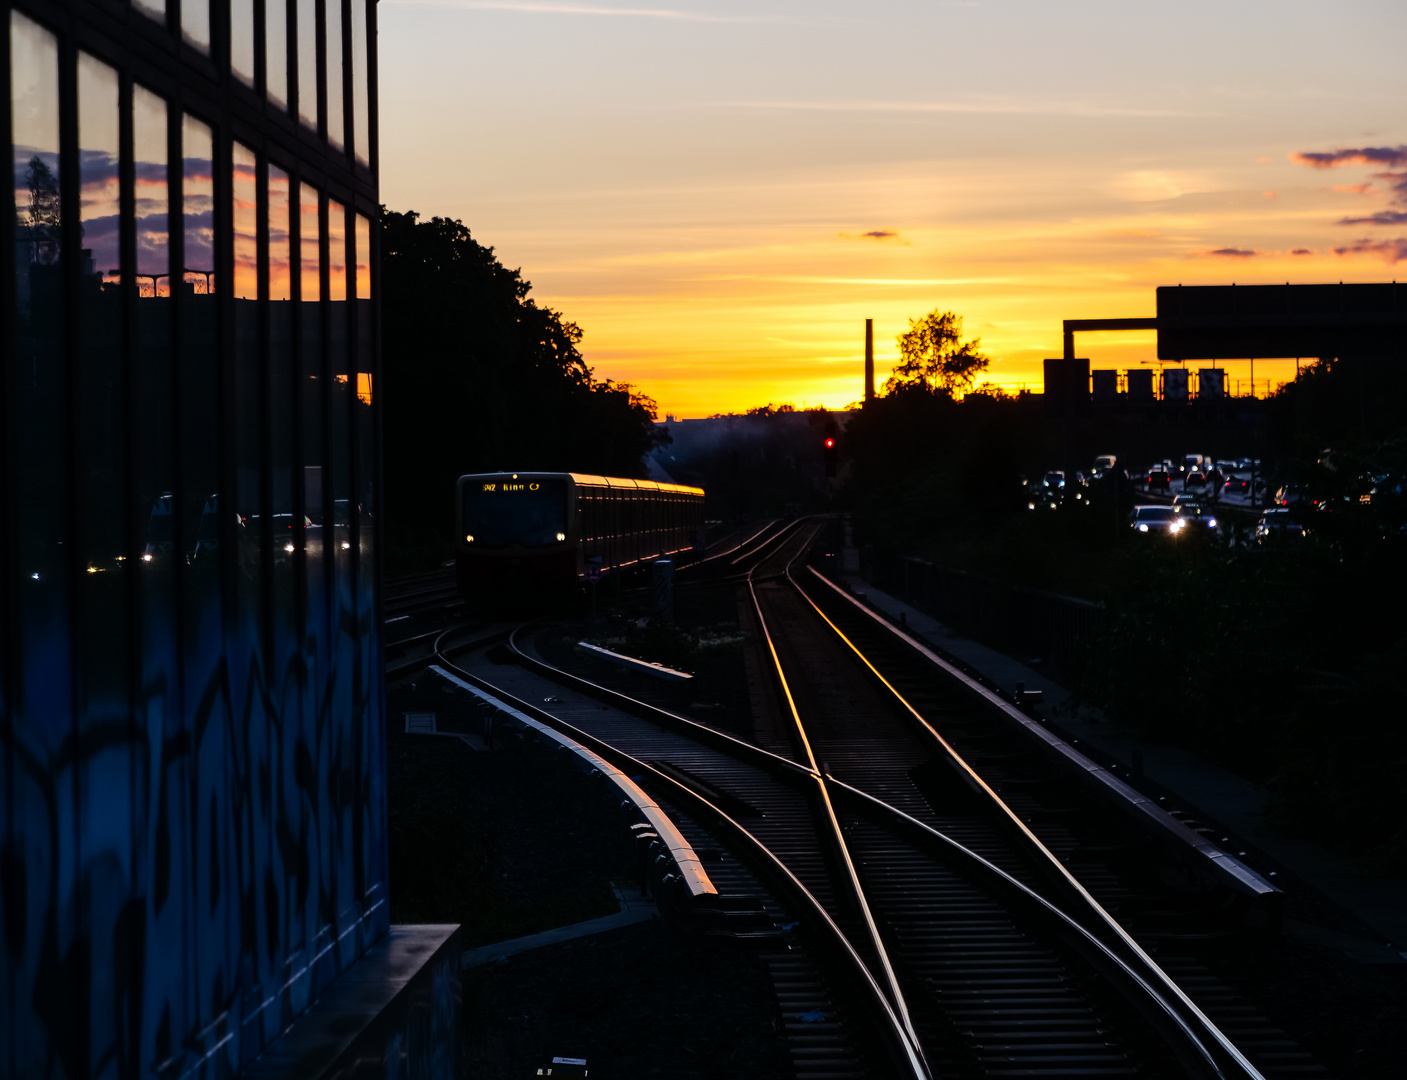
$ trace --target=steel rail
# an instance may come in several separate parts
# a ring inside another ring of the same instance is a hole
[[[863,808],[918,834],[932,845],[973,865],[1003,892],[1012,895],[1055,926],[1057,934],[1102,976],[1120,987],[1125,998],[1136,1002],[1140,1012],[1161,1034],[1190,1074],[1218,1078],[1226,1076],[1191,1024],[1157,986],[1066,911],[965,845],[879,798],[825,774],[838,792]]]
[[[1119,778],[1045,729],[995,692],[900,628],[893,625],[813,567],[807,566],[813,576],[891,635],[904,643],[984,702],[1018,724],[1029,734],[1061,757],[1087,779],[1095,781],[1107,792],[1116,795],[1124,805],[1138,812],[1142,820],[1175,840],[1187,845],[1209,861],[1215,872],[1232,888],[1256,897],[1274,896],[1282,891],[1234,856],[1211,843]]]
[[[1055,921],[1062,939],[1111,982],[1125,982],[1124,995],[1165,1039],[1192,1075],[1224,1076],[1184,1017],[1150,979],[1140,975],[1136,967],[1087,929],[1079,920],[964,845],[879,798],[825,774],[842,796],[890,819],[892,823],[919,833],[947,855],[973,864],[977,870],[1024,903],[1034,905],[1041,917]],[[696,722],[559,669],[522,651],[515,638],[522,626],[510,638],[509,645],[525,665],[544,677],[609,701],[634,715],[678,730],[748,764],[756,765],[791,783],[818,775],[806,766]],[[660,770],[596,737],[582,733],[603,754],[609,752],[656,773]],[[563,731],[569,734],[579,729],[553,718]],[[762,842],[748,832],[748,842],[761,846]],[[723,814],[730,825],[748,831]],[[768,858],[777,859],[768,849]]]
[[[793,785],[816,779],[821,773],[806,765],[693,720],[556,667],[527,652],[517,638],[536,624],[526,623],[512,630],[507,643],[522,665],[545,678],[607,702],[627,713],[676,731],[747,764],[754,765]],[[1097,970],[1110,964],[1131,971],[1129,993],[1138,995],[1134,1006],[1167,1038],[1177,1056],[1196,1073],[1205,1072],[1206,1050],[1194,1037],[1197,1048],[1191,1056],[1179,1042],[1186,1037],[1187,1021],[1150,981],[1137,976],[1136,968],[1067,912],[1012,878],[1024,901],[1028,892],[1047,914],[1056,913],[1069,928],[1065,933],[1066,941],[1083,954],[1088,949],[1096,949],[1101,955],[1084,956]],[[949,853],[975,861],[982,873],[992,864],[963,845],[877,797],[827,776],[842,794],[890,815],[896,823],[921,830],[924,835],[943,845]],[[599,748],[604,748],[634,763],[639,760],[588,733],[583,735]],[[560,730],[570,733],[579,730],[553,717]],[[1011,875],[992,867],[1003,884]],[[1212,1059],[1212,1076],[1225,1076]],[[749,832],[750,843],[762,844]],[[1252,1067],[1249,1077],[1259,1076]],[[1185,997],[1178,988],[1174,996]],[[647,765],[652,773],[660,771]]]
[[[892,1005],[900,1018],[913,1051],[928,1074],[928,1067],[921,1040],[913,1023],[907,1001],[862,884],[829,793],[827,782],[819,767],[808,735],[790,687],[753,582],[756,566],[749,572],[747,585],[759,627],[772,661],[773,670],[783,692],[793,725],[815,785],[814,792],[829,830],[828,837],[840,861],[851,897],[858,910],[872,949],[883,973],[883,979]],[[784,565],[784,573],[790,578],[790,564],[807,551],[804,545]],[[818,527],[806,537],[808,545]]]
[[[796,519],[787,524],[746,552],[729,562],[731,566],[750,558],[761,559],[766,557],[767,549],[774,544],[782,544],[789,538],[788,534],[799,529],[806,519]],[[680,583],[677,587],[690,589],[713,588],[729,585],[743,585],[748,579],[750,568],[739,573],[716,577],[706,577]],[[694,563],[679,568],[681,570],[700,564]]]
[[[779,523],[779,519],[769,519],[756,532],[723,551],[718,552],[687,564],[680,568],[680,572],[686,569],[693,569],[728,555],[732,554],[770,530]]]
[[[918,726],[919,732],[956,766],[1033,852],[1068,893],[1072,894],[1121,945],[1130,951],[1180,1005],[1191,1014],[1200,1028],[1245,1077],[1262,1080],[1262,1075],[1236,1046],[1112,916],[996,792],[875,666],[869,659],[811,598],[791,574],[789,564],[785,575],[796,591],[895,699]]]
[[[749,558],[766,558],[765,554],[768,548],[775,544],[780,547],[800,531],[806,519],[798,518],[787,523],[775,533],[759,542],[756,546],[732,559],[729,565],[735,566]]]
[[[482,635],[449,649],[449,654],[457,654],[488,644],[496,639],[506,637],[512,630],[502,624],[476,627],[469,623],[461,623],[426,635],[436,638],[429,654],[404,661],[399,664],[385,667],[385,677],[387,681],[403,678],[427,668],[441,655],[441,644],[447,636],[477,629],[483,630]]]
[[[933,1080],[931,1075],[886,995],[860,954],[823,906],[787,866],[749,830],[706,797],[650,763],[625,752],[453,663],[437,651],[440,663],[461,678],[582,745],[617,767],[626,766],[637,776],[646,774],[665,791],[711,817],[744,847],[749,859],[772,884],[784,892],[840,955],[865,989],[869,1005],[880,1014],[885,1049],[903,1074],[918,1080]]]

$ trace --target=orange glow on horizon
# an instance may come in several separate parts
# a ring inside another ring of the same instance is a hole
[[[510,266],[522,262],[539,300],[584,327],[583,354],[599,376],[631,383],[658,401],[661,416],[694,417],[776,403],[843,408],[863,400],[864,320],[874,319],[876,388],[881,391],[898,357],[896,339],[913,320],[938,307],[963,316],[963,338],[978,338],[992,365],[980,379],[1011,393],[1043,390],[1043,360],[1063,354],[1063,319],[1152,316],[1158,285],[1387,280],[1394,275],[1381,258],[1343,257],[1322,245],[1311,255],[1292,255],[1288,241],[1252,259],[1213,256],[1208,242],[1176,235],[1191,226],[1159,215],[1084,223],[895,229],[905,244],[860,243],[851,236],[759,236],[755,244],[562,259],[545,250],[542,269],[531,270],[537,236],[513,237]],[[1080,333],[1075,350],[1096,368],[1158,367],[1155,331]],[[1256,360],[1253,375],[1259,396],[1294,377],[1295,360]],[[1229,393],[1249,393],[1252,376],[1249,360],[1187,361],[1187,368],[1225,367]]]

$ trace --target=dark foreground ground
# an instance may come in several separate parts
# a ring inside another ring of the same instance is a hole
[[[469,727],[473,716],[464,696],[436,676],[425,675],[388,691],[390,840],[393,922],[459,922],[465,948],[514,938],[616,912],[611,881],[630,882],[635,868],[626,819],[606,792],[551,752],[528,746],[480,751],[450,737],[405,734],[405,712],[436,712],[440,727]],[[687,937],[657,920],[530,951],[463,972],[462,1075],[480,1080],[531,1077],[554,1056],[586,1058],[592,1078],[787,1076],[791,1072],[777,1002],[765,970],[752,954],[731,942]]]

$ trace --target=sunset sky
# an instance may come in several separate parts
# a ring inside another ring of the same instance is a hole
[[[390,208],[458,218],[534,284],[534,295],[584,327],[583,351],[599,376],[632,382],[681,419],[773,402],[840,407],[860,397],[864,318],[873,317],[881,381],[908,321],[936,307],[957,311],[992,359],[992,382],[1040,390],[1042,357],[1059,355],[1061,319],[1152,315],[1156,285],[1390,280],[1407,275],[1407,8],[1401,1],[1321,3],[982,0],[978,2],[658,1],[661,6],[540,0],[380,0],[381,196]],[[1084,335],[1078,349],[1098,367],[1126,367],[1154,357],[1153,333]],[[1258,361],[1257,380],[1294,370]],[[1250,376],[1242,362],[1226,364],[1232,381]]]

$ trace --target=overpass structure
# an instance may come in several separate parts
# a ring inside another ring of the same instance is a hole
[[[1089,361],[1076,357],[1076,333],[1156,330],[1158,358],[1163,361],[1308,357],[1328,357],[1367,361],[1407,359],[1407,283],[1192,286],[1163,286],[1156,289],[1156,315],[1149,317],[1063,320],[1063,356],[1045,361],[1045,389],[1047,401],[1068,407],[1090,395]]]
[[[1068,319],[1063,321],[1063,360],[1075,360],[1074,335],[1079,332],[1156,330],[1158,359],[1169,361],[1292,357],[1366,357],[1407,356],[1407,282],[1355,284],[1301,284],[1238,286],[1165,286],[1157,288],[1155,317],[1100,319]]]

